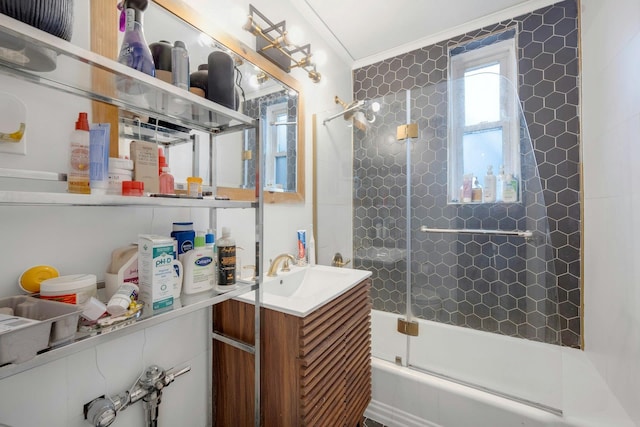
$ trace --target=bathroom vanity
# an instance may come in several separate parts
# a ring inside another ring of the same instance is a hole
[[[371,396],[371,372],[370,351],[371,347],[370,294],[371,280],[367,277],[308,314],[301,316],[263,307],[260,325],[261,426],[355,426],[360,423]],[[254,402],[253,396],[254,356],[216,339],[213,343],[213,379],[214,387],[213,406],[215,425],[253,426]],[[246,301],[230,300],[214,307],[213,322],[216,333],[241,340],[252,345],[254,336],[254,306]]]

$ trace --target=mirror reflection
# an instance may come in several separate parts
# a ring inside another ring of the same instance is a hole
[[[171,6],[179,5],[178,10],[187,10],[181,1],[158,1],[161,5],[151,2],[145,12],[144,29],[146,40],[154,50],[162,51],[179,41],[183,42],[188,51],[191,80],[191,92],[206,97],[202,83],[207,81],[209,55],[213,52],[225,52],[233,59],[235,98],[233,105],[228,105],[241,113],[259,120],[259,132],[263,145],[262,153],[265,163],[265,190],[275,193],[300,193],[299,167],[302,143],[298,126],[300,114],[298,91],[280,80],[292,81],[289,75],[277,76],[274,68],[258,62],[263,58],[252,58],[253,63],[167,11],[164,6],[176,12]],[[231,199],[254,198],[256,181],[257,133],[255,129],[215,136],[211,143],[205,133],[194,130],[187,130],[188,138],[184,138],[184,144],[165,149],[167,159],[177,182],[183,182],[203,165],[193,165],[192,150],[208,151],[213,165],[213,177],[202,176],[205,182],[216,186],[219,194],[231,193]],[[156,77],[166,79],[171,78],[160,71]],[[151,133],[159,131],[151,126]],[[185,129],[174,129],[178,133]],[[184,167],[186,161],[191,167]],[[165,132],[173,131],[170,127]]]

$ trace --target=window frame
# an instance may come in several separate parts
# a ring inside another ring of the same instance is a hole
[[[505,174],[510,173],[519,179],[521,174],[520,161],[520,117],[517,93],[517,56],[515,33],[512,37],[457,54],[452,53],[458,46],[454,46],[449,49],[449,95],[448,158],[448,204],[464,203],[459,199],[459,191],[465,172],[463,162],[463,139],[466,134],[493,129],[502,129],[502,165],[493,165],[494,176],[499,173],[500,166],[504,166]],[[465,119],[464,84],[465,73],[495,64],[500,64],[500,118],[496,121],[479,123],[467,126],[463,123]],[[478,177],[487,171],[472,171]]]
[[[269,105],[266,109],[266,115],[265,125],[267,129],[265,133],[266,138],[265,151],[265,188],[270,191],[282,191],[286,190],[287,183],[285,183],[283,188],[280,188],[276,182],[276,158],[287,158],[288,154],[287,150],[283,151],[277,151],[279,144],[279,128],[287,125],[276,125],[278,117],[284,115],[286,123],[288,119],[288,105],[286,101]],[[286,133],[285,131],[285,147],[288,147]],[[287,170],[284,175],[287,176]]]

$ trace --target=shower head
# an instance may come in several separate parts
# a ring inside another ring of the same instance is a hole
[[[365,102],[366,101],[354,101],[350,103],[343,102],[338,96],[334,96],[334,102],[342,106],[344,110],[327,118],[322,122],[324,124],[338,117],[342,116],[345,121],[350,121],[353,126],[362,131],[366,131],[371,123],[375,122],[375,116],[373,113],[378,110],[372,108],[372,112],[368,112],[369,108]],[[377,104],[379,110],[379,104]]]
[[[337,95],[334,98],[335,103],[340,104],[343,108],[343,118],[346,120],[350,120],[353,116],[357,110],[357,108],[362,104],[358,101],[354,101],[348,104],[340,99]]]

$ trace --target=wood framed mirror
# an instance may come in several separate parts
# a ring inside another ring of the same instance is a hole
[[[195,10],[183,0],[152,0],[145,14],[164,14],[163,18],[175,19],[176,28],[182,28],[179,39],[192,38],[210,39],[217,48],[225,50],[245,69],[256,69],[255,73],[267,76],[262,80],[268,82],[261,87],[256,86],[254,77],[249,70],[243,78],[249,95],[246,101],[240,104],[239,112],[259,120],[265,171],[264,203],[299,203],[305,200],[304,97],[301,84],[293,77],[235,38],[207,21],[203,15]],[[232,200],[255,200],[255,175],[249,162],[257,157],[251,154],[252,145],[255,150],[255,134],[251,137],[251,131],[243,131],[215,137],[216,151],[220,151],[217,162],[212,166],[216,177],[216,194],[227,196]],[[117,60],[118,42],[117,28],[112,22],[117,22],[118,12],[112,0],[93,0],[91,6],[91,50]],[[94,121],[118,124],[118,109],[95,102],[93,109]],[[144,18],[146,42],[150,44],[162,40],[172,40],[171,31],[152,28],[152,20]],[[265,144],[274,144],[273,139],[279,134],[287,141],[286,160],[273,154],[274,150],[267,152]],[[111,156],[118,156],[117,134],[112,142]],[[223,138],[244,138],[240,144],[225,144]],[[224,146],[241,147],[240,153],[224,153]],[[190,58],[191,72],[195,71],[202,59]],[[279,100],[281,109],[274,108],[274,98]],[[280,165],[280,169],[288,172],[275,172],[277,161]],[[234,169],[233,173],[226,173],[231,164]],[[163,30],[167,32],[167,37],[158,36]],[[283,102],[289,111],[283,113]],[[94,85],[99,83],[94,76]],[[241,178],[228,178],[236,175]]]

